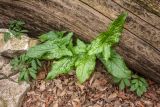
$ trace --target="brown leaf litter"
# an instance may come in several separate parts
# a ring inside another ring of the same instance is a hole
[[[92,76],[87,82],[83,84],[79,84],[75,76],[75,72],[73,71],[68,75],[62,75],[51,81],[46,81],[44,80],[46,76],[47,72],[50,69],[49,64],[43,64],[45,65],[38,75],[37,80],[33,81],[31,85],[31,89],[30,90],[25,97],[22,107],[160,107],[160,85],[157,84],[152,81],[148,80],[149,82],[149,88],[147,92],[141,97],[136,96],[133,92],[129,91],[129,89],[125,89],[124,91],[120,91],[117,86],[112,83],[112,79],[111,78],[106,72],[103,68],[101,64],[98,64],[95,71]]]

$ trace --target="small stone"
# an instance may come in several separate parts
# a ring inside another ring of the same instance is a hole
[[[2,29],[0,29],[0,52],[2,55],[3,56],[11,57],[11,58],[19,55],[25,52],[31,47],[38,43],[38,40],[33,39],[29,38],[27,35],[23,35],[22,34],[21,39],[13,37],[6,42],[4,40],[4,30]],[[8,32],[7,29],[6,32]]]

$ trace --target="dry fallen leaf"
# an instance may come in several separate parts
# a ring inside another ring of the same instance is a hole
[[[135,104],[137,107],[145,107],[143,103],[140,101],[136,101]]]
[[[83,90],[85,87],[85,86],[79,83],[76,83],[76,84],[81,90],[82,92]]]
[[[27,94],[23,103],[23,107],[42,107],[42,105],[46,107],[98,107],[144,107],[148,105],[148,107],[153,104],[156,107],[160,107],[158,103],[160,102],[160,94],[158,94],[158,93],[160,89],[160,85],[155,84],[150,86],[148,90],[143,97],[137,97],[136,94],[131,93],[133,92],[128,92],[128,90],[122,91],[121,91],[111,83],[108,81],[110,80],[109,76],[104,75],[104,72],[95,72],[94,76],[91,79],[91,80],[82,85],[82,84],[77,83],[77,81],[76,77],[71,75],[58,77],[52,81],[47,81],[43,82],[43,80],[37,80],[33,83],[31,85],[31,89]],[[42,91],[45,89],[47,91]],[[44,85],[45,82],[45,87]]]
[[[59,96],[64,96],[66,93],[66,89],[64,89]]]
[[[121,91],[118,93],[118,97],[124,99],[129,99],[129,97],[127,97],[123,91]]]
[[[56,87],[57,87],[62,90],[63,90],[61,80],[58,79],[57,81],[56,79],[54,80]]]
[[[108,100],[111,101],[115,100],[117,97],[117,93],[113,93],[109,95]]]
[[[148,107],[153,107],[153,103],[151,101],[147,100],[143,100],[143,103]]]
[[[56,102],[52,103],[51,107],[58,107],[58,101],[54,101]]]
[[[37,76],[37,80],[44,80],[46,76],[46,73],[44,72],[39,72]]]
[[[40,87],[39,85],[40,91],[44,91],[46,89],[45,82],[46,81],[42,81]]]
[[[79,99],[73,99],[72,103],[73,107],[81,107],[81,104]]]

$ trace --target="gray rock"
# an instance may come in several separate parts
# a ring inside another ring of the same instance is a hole
[[[9,63],[9,59],[4,57],[0,55],[0,69],[2,69],[2,67]]]
[[[25,52],[31,47],[38,43],[38,40],[31,38],[27,37],[29,36],[23,35],[22,35],[21,39],[15,38],[13,35],[6,43],[4,40],[4,32],[8,32],[8,30],[6,29],[0,29],[0,53],[4,56],[11,57],[11,58],[19,55]]]
[[[7,107],[6,101],[4,101],[1,97],[0,99],[0,107]]]
[[[8,66],[9,64],[9,59],[2,56],[0,56],[0,79],[5,78],[6,78],[7,74],[9,76],[12,72],[9,70],[6,69],[12,69],[11,68],[12,67]],[[8,67],[9,67],[9,68],[8,68]]]
[[[4,80],[0,80],[0,98],[1,98],[3,99],[2,104],[5,105],[3,104],[7,105],[7,107],[21,107],[21,106],[24,96],[29,88],[30,86],[30,85],[24,82],[20,84],[19,84],[15,82],[13,82],[7,79],[2,79]],[[4,101],[5,101],[5,103],[3,102]]]
[[[0,74],[0,79],[4,78],[4,75]]]
[[[7,57],[0,56],[0,78],[4,78],[2,77],[8,78],[8,77],[13,75],[17,73],[13,71],[10,69],[12,68],[10,64],[10,59],[6,58]]]
[[[2,72],[5,76],[9,77],[8,76],[14,73],[14,71],[11,71],[11,67],[12,68],[10,64],[6,64],[8,65],[4,65],[0,71],[1,74]]]
[[[11,69],[11,65],[8,63],[10,62],[8,58],[0,56],[0,68],[1,66],[0,73],[0,107],[21,107],[21,105],[23,98],[27,91],[30,87],[30,84],[25,83],[27,82],[18,83],[18,79],[19,73],[18,74],[13,72]]]
[[[18,83],[18,79],[19,73],[18,74],[13,72],[11,69],[10,60],[10,59],[6,57],[8,57],[13,58],[11,57],[17,56],[20,54],[21,54],[26,51],[31,47],[37,44],[38,42],[37,40],[33,39],[30,38],[24,35],[23,35],[21,39],[18,39],[13,37],[9,40],[6,42],[4,42],[4,32],[8,32],[8,30],[6,29],[0,29],[0,107],[21,107],[21,105],[23,98],[27,91],[30,87],[30,84],[29,84],[25,82]]]

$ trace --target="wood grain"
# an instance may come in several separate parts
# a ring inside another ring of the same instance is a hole
[[[160,17],[160,1],[158,0],[133,0],[135,1],[141,6],[146,9],[152,13],[153,13],[158,16]]]
[[[128,12],[128,17],[127,22],[125,26],[126,30],[127,30],[132,33],[136,36],[143,40],[154,47],[158,50],[160,51],[160,30],[156,28],[150,24],[138,17],[133,14],[125,9],[121,7],[114,2],[109,0],[80,0],[82,1],[88,5],[92,7],[104,15],[112,20],[113,19],[120,13],[126,11]],[[160,27],[160,24],[159,25]]]
[[[111,21],[111,20],[115,19],[118,14],[122,11],[127,11],[127,10],[118,5],[114,2],[109,0],[92,0],[92,2],[89,0],[42,0],[20,0],[16,1],[10,0],[0,0],[0,27],[7,27],[9,20],[14,19],[20,19],[25,21],[27,25],[25,26],[30,32],[31,35],[36,37],[36,36],[48,31],[53,30],[67,30],[75,32],[76,36],[88,42],[92,40],[101,32],[106,30],[106,28]],[[159,36],[160,32],[159,29],[159,25],[154,23],[150,23],[147,18],[142,20],[141,16],[138,16],[129,11],[129,16],[125,25],[125,29],[123,33],[122,38],[119,44],[116,48],[121,55],[123,55],[129,67],[134,70],[160,83],[160,50],[159,48],[160,44],[160,40]],[[153,15],[150,20],[152,21]]]

